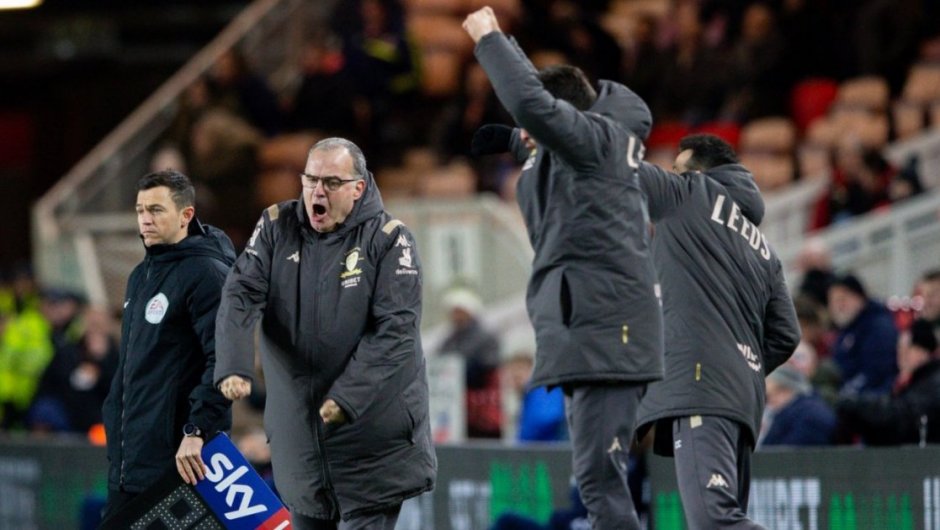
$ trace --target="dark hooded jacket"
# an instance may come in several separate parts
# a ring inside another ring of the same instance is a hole
[[[215,321],[223,283],[235,258],[234,246],[222,231],[193,219],[189,225],[187,237],[173,245],[154,245],[147,248],[145,259],[131,272],[126,289],[118,366],[102,411],[106,431],[110,489],[139,493],[156,482],[167,472],[175,469],[175,456],[183,436],[183,424],[193,423],[208,435],[231,428],[230,402],[212,385],[215,356]]]
[[[640,183],[647,196],[650,215],[655,224],[653,254],[661,282],[665,328],[665,379],[650,386],[637,414],[640,434],[656,420],[691,415],[710,415],[728,418],[746,426],[754,447],[765,403],[765,376],[788,359],[796,347],[801,334],[780,261],[758,228],[764,213],[764,204],[752,175],[741,164],[722,165],[709,170],[676,175],[644,162],[640,169]],[[671,428],[657,429],[656,451],[661,454],[672,455]]]
[[[532,153],[524,153],[518,133],[513,135],[514,153],[528,156],[516,192],[535,254],[527,295],[527,308],[537,335],[536,362],[532,382],[533,386],[603,382],[646,382],[662,378],[662,319],[654,285],[656,278],[650,256],[646,214],[635,170],[652,120],[648,109],[639,97],[622,85],[602,80],[597,101],[586,113],[546,92],[534,68],[513,40],[495,31],[480,39],[474,52],[492,82],[497,95],[519,125],[535,139],[538,146]]]
[[[217,383],[231,375],[254,378],[254,329],[260,318],[260,349],[267,393],[264,421],[270,443],[275,481],[284,502],[293,511],[319,519],[352,516],[389,507],[432,488],[437,468],[430,435],[427,376],[419,332],[422,282],[420,264],[410,230],[386,213],[374,179],[369,175],[365,191],[345,221],[330,233],[318,233],[311,228],[302,199],[275,204],[264,211],[248,244],[226,282],[217,321],[219,341],[215,379]],[[321,404],[330,397],[345,411],[347,423],[325,426],[318,413]]]

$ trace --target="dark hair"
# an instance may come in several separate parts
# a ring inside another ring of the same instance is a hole
[[[692,134],[681,139],[679,145],[679,152],[691,149],[692,155],[685,166],[690,170],[704,171],[720,165],[738,163],[738,158],[731,145],[719,137],[711,134]]]
[[[940,269],[934,269],[924,273],[922,277],[922,281],[931,282],[940,281]]]
[[[190,206],[194,206],[195,202],[195,190],[190,180],[186,175],[174,170],[167,169],[146,175],[138,181],[137,190],[142,191],[163,186],[169,188],[173,202],[179,210]]]
[[[365,156],[359,147],[353,142],[343,138],[337,137],[331,137],[319,141],[309,150],[308,157],[315,151],[321,150],[324,151],[331,151],[336,149],[345,148],[349,153],[353,160],[353,170],[357,178],[365,179],[368,173]]]
[[[597,93],[582,70],[574,66],[568,65],[553,65],[540,70],[538,76],[547,91],[556,98],[564,100],[571,104],[576,108],[583,111],[587,110],[593,105],[597,98]]]

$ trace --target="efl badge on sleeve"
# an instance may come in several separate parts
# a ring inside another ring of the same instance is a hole
[[[194,487],[184,483],[175,469],[124,507],[115,515],[102,523],[100,530],[168,528],[183,530],[288,530],[292,529],[288,511],[263,480],[225,434],[218,434],[202,448],[202,458],[208,469],[205,478]]]

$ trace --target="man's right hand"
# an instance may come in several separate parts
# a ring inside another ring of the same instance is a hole
[[[224,379],[219,385],[219,389],[226,398],[232,401],[246,397],[251,394],[251,381],[235,374]]]
[[[500,28],[492,7],[486,6],[468,15],[462,25],[463,29],[468,33],[475,43],[479,41],[485,35],[495,31],[500,32]]]

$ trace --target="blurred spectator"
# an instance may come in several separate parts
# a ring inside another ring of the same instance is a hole
[[[82,320],[84,332],[78,343],[69,343],[56,348],[53,358],[43,373],[28,419],[30,429],[34,431],[65,431],[85,433],[94,425],[102,422],[102,406],[117,366],[118,356],[117,342],[114,337],[113,320],[105,309],[91,306],[85,309]]]
[[[360,137],[360,128],[353,100],[350,96],[354,91],[354,86],[348,74],[344,69],[345,63],[341,42],[338,37],[329,33],[312,39],[305,44],[301,58],[302,82],[293,100],[293,105],[288,117],[288,127],[293,130],[315,130],[330,136],[338,136],[355,140]]]
[[[927,23],[923,17],[925,0],[872,0],[861,3],[857,26],[857,54],[860,74],[881,76],[887,80],[892,94],[899,94],[907,75],[909,65],[917,58],[919,46]]]
[[[480,191],[499,191],[506,174],[506,169],[516,167],[515,161],[508,157],[469,157],[472,136],[482,125],[490,123],[513,124],[513,119],[502,106],[497,97],[482,66],[476,62],[472,62],[465,68],[461,92],[445,105],[434,125],[434,130],[431,135],[435,150],[445,162],[455,157],[466,157],[482,177],[479,183]]]
[[[817,206],[813,225],[817,228],[844,221],[858,215],[863,214],[888,203],[888,187],[896,171],[881,155],[877,150],[867,149],[853,139],[849,138],[839,144],[836,150],[836,161],[829,193]]]
[[[690,0],[680,0],[674,4],[674,12],[669,16],[675,21],[676,31],[674,42],[664,51],[662,74],[658,85],[657,98],[652,101],[653,115],[660,121],[677,120],[696,125],[714,118],[726,91],[725,69],[718,55],[705,46],[697,2]],[[695,78],[694,84],[688,81]]]
[[[792,81],[792,72],[787,71],[785,45],[777,31],[775,14],[767,3],[757,2],[747,6],[744,12],[741,37],[731,50],[730,76],[729,85],[732,89],[726,101],[723,113],[730,119],[740,122],[771,116],[786,115],[789,91]]]
[[[277,98],[263,77],[250,69],[246,58],[238,49],[232,48],[221,55],[209,71],[208,83],[212,105],[220,106],[242,117],[269,136],[279,133],[282,123],[282,115]]]
[[[918,171],[919,157],[916,155],[912,155],[907,160],[896,176],[890,181],[888,191],[889,199],[892,203],[904,200],[921,194],[924,190]]]
[[[258,153],[264,137],[258,131],[238,116],[221,109],[213,109],[203,114],[193,127],[191,140],[192,158],[190,165],[197,194],[200,217],[224,230],[238,250],[243,247],[257,219],[257,210],[264,206],[255,204],[256,189],[255,180],[258,171]]]
[[[501,413],[499,395],[499,342],[496,336],[482,327],[479,318],[483,307],[482,302],[476,293],[468,288],[458,287],[452,289],[445,294],[443,302],[449,317],[451,330],[439,349],[439,354],[457,354],[465,359],[466,379],[467,434],[469,438],[500,438]]]
[[[521,402],[517,423],[517,441],[522,442],[541,442],[562,441],[567,439],[567,430],[564,406],[564,396],[560,387],[549,390],[545,387],[529,387],[534,362],[531,353],[517,353],[502,366],[509,383],[509,390],[519,396]]]
[[[937,341],[928,323],[917,319],[908,330],[902,333],[898,346],[899,385],[891,396],[879,395],[843,396],[838,405],[839,415],[844,427],[850,432],[861,436],[864,443],[871,445],[891,445],[925,443],[940,443],[940,359],[936,358]]]
[[[802,244],[797,260],[797,266],[803,275],[799,288],[799,294],[808,296],[813,301],[823,307],[827,305],[828,290],[835,276],[832,268],[831,255],[828,245],[819,237],[810,237]]]
[[[921,279],[919,286],[920,291],[923,301],[923,306],[920,312],[920,317],[930,324],[938,340],[940,340],[940,269],[934,269],[924,274]]]
[[[592,79],[602,79],[619,80],[622,76],[622,51],[616,40],[598,24],[596,16],[583,2],[572,0],[549,0],[541,8],[546,16],[537,20],[538,26],[529,25],[528,32],[535,42],[533,47],[557,49],[568,57],[571,64],[577,65]]]
[[[814,393],[808,380],[797,368],[788,362],[780,366],[766,377],[766,390],[767,400],[764,421],[763,434],[759,442],[759,446],[799,446],[828,445],[832,443],[837,421],[835,413],[823,399]]]
[[[658,18],[651,13],[641,12],[636,15],[634,28],[631,38],[631,45],[625,56],[625,84],[640,96],[644,101],[651,102],[655,99],[663,65],[663,56],[658,47],[656,40],[659,28]]]
[[[370,158],[386,164],[405,147],[414,144],[417,129],[423,126],[417,123],[413,114],[420,84],[420,66],[414,59],[417,55],[414,45],[407,37],[402,7],[397,0],[359,0],[355,2],[338,4],[340,10],[351,8],[357,10],[352,17],[342,13],[335,19],[347,19],[349,25],[335,28],[337,34],[347,36],[344,48],[347,70],[358,94],[367,102],[368,127],[371,137],[366,139],[365,151],[373,153]]]
[[[812,370],[804,371],[807,376],[811,377],[819,360],[830,356],[832,344],[835,338],[834,334],[830,330],[830,324],[828,319],[826,305],[821,305],[805,294],[800,294],[794,298],[794,303],[801,330],[801,341],[812,348],[814,360]]]
[[[53,355],[52,326],[39,309],[27,303],[22,303],[22,308],[14,315],[0,315],[0,428],[4,429],[23,428],[27,410],[34,397],[40,377]],[[29,298],[21,298],[16,299],[25,302]]]
[[[835,279],[829,290],[829,307],[831,320],[839,330],[833,349],[833,358],[839,369],[842,381],[840,392],[844,394],[870,393],[875,394],[886,394],[890,392],[897,370],[895,355],[898,334],[891,314],[884,305],[869,298],[862,284],[854,275],[846,274]]]

